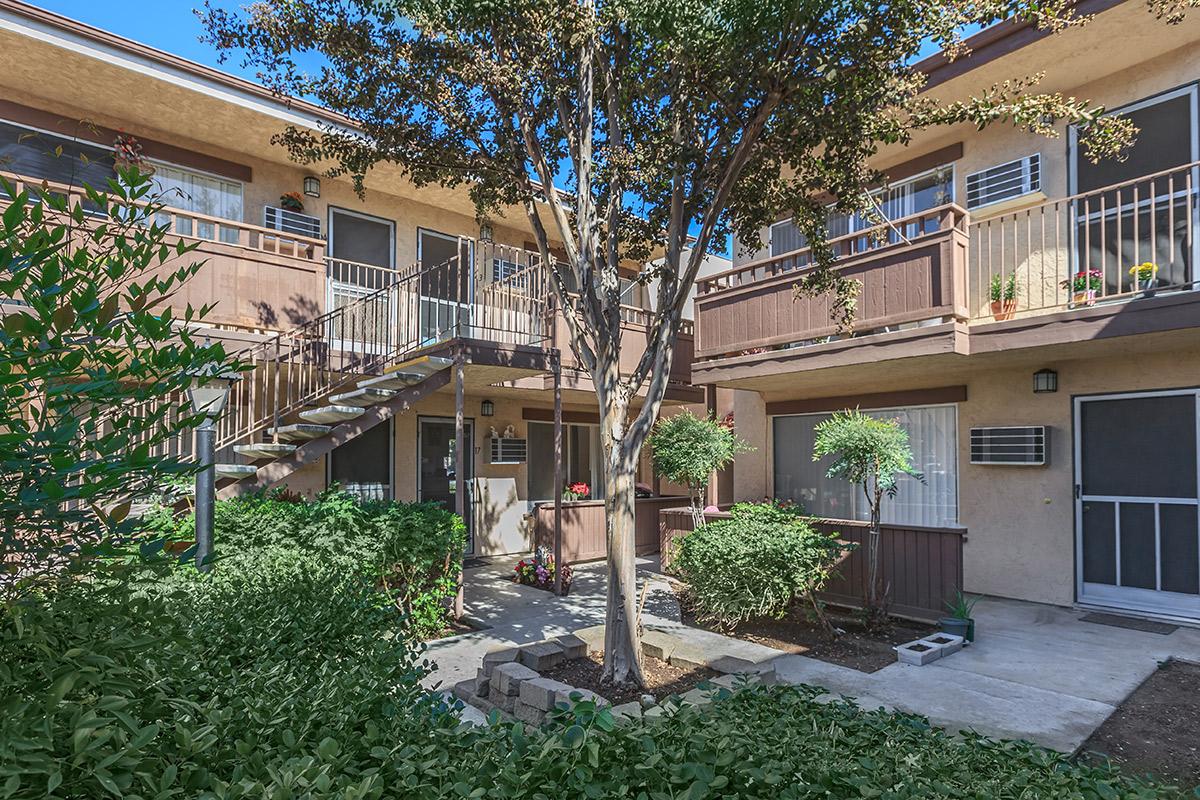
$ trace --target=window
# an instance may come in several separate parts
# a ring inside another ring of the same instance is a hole
[[[587,483],[591,489],[591,499],[602,499],[604,495],[602,456],[599,427],[595,425],[573,424],[563,424],[563,479],[565,484],[581,481]],[[528,500],[532,502],[553,500],[556,491],[561,492],[563,487],[553,487],[554,428],[552,423],[528,422]]]
[[[886,523],[920,525],[937,527],[957,525],[957,411],[955,406],[931,406],[864,411],[872,417],[898,420],[908,433],[916,470],[924,476],[924,483],[906,475],[899,478],[896,498],[884,498],[881,519]],[[832,416],[828,413],[777,417],[773,419],[774,471],[774,495],[780,499],[788,499],[803,504],[809,513],[836,519],[869,520],[869,510],[861,487],[825,476],[830,460],[812,461],[816,425]]]
[[[893,184],[886,190],[871,191],[871,196],[885,217],[893,221],[924,212],[953,201],[953,168],[949,164]],[[790,219],[771,225],[769,250],[772,258],[807,247],[807,241]],[[867,217],[860,214],[850,215],[836,211],[831,206],[826,219],[827,234],[831,239],[871,228],[875,224]],[[897,241],[900,235],[911,237],[931,232],[936,223],[930,222],[923,227],[918,223],[909,223],[898,230],[889,232],[889,240]]]
[[[493,271],[494,281],[500,283],[508,282],[518,275],[524,268],[522,265],[514,261],[500,258],[493,258]],[[524,275],[511,284],[517,286],[523,286],[527,283]]]
[[[1040,154],[1034,154],[966,175],[967,209],[974,209],[1034,192],[1040,191]]]
[[[41,132],[5,122],[0,122],[0,169],[26,177],[43,179],[55,183],[80,185],[85,183],[104,190],[108,180],[114,177],[114,160],[112,148],[73,140],[67,137]],[[61,154],[55,153],[58,147],[62,148]]]
[[[155,191],[160,195],[159,201],[167,206],[200,215],[238,222],[243,221],[243,188],[241,183],[172,166],[156,164],[154,176]],[[176,216],[174,232],[181,235],[204,239],[217,239],[217,226],[211,222]],[[232,227],[220,226],[219,240],[236,245],[238,239],[238,231]]]

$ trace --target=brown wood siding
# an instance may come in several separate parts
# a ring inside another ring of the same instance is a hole
[[[649,325],[638,322],[623,322],[622,327],[622,343],[620,355],[620,369],[622,374],[627,375],[632,373],[642,358],[647,346]],[[670,373],[671,382],[679,384],[691,384],[691,366],[694,356],[694,337],[692,333],[681,330],[677,337]],[[562,354],[562,365],[564,369],[583,369],[582,364],[568,344],[571,340],[570,332],[565,321],[561,315],[555,314],[554,342],[559,343]]]
[[[889,592],[889,609],[891,613],[915,619],[933,621],[946,614],[946,605],[963,585],[963,549],[967,531],[963,528],[933,528],[917,526],[883,525],[881,529],[881,571]],[[829,602],[854,607],[862,606],[867,586],[865,548],[868,524],[860,521],[820,520],[813,524],[819,530],[859,545],[840,566],[821,597]],[[665,564],[669,564],[673,540],[693,530],[691,512],[686,509],[663,509],[660,527],[660,550]],[[728,518],[727,512],[707,513],[706,519]]]
[[[809,269],[796,269],[806,250],[793,255],[781,256],[759,265],[740,268],[702,285],[695,302],[696,328],[695,357],[703,359],[737,354],[816,339],[839,333],[837,323],[832,319],[830,296],[794,296],[793,286]],[[906,244],[892,245],[839,259],[839,273],[862,283],[854,324],[858,332],[943,317],[965,319],[968,315],[965,287],[966,235],[960,228],[962,218],[956,214],[938,231],[915,238]]]
[[[563,557],[568,564],[606,558],[605,505],[601,500],[563,502],[562,507],[562,535]],[[640,498],[635,501],[635,551],[640,555],[654,553],[659,549],[660,527],[660,511],[677,506],[687,498],[672,496],[668,497]],[[554,508],[552,503],[543,503],[535,509],[535,544],[553,548]]]

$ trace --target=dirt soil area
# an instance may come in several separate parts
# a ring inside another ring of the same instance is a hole
[[[1092,735],[1083,745],[1084,758],[1095,757],[1087,754],[1102,753],[1127,773],[1139,775],[1150,774],[1160,781],[1177,784],[1187,793],[1194,789],[1200,790],[1200,664],[1172,660],[1167,662],[1143,682]]]
[[[741,623],[732,631],[725,631],[698,623],[687,609],[683,611],[683,622],[787,652],[799,654],[869,673],[876,671],[896,661],[894,647],[938,632],[936,627],[894,618],[886,629],[869,632],[853,614],[827,610],[831,624],[845,632],[833,641],[811,617],[811,609],[797,605],[782,619],[762,618]]]
[[[580,688],[591,690],[616,705],[638,700],[643,693],[651,694],[659,701],[672,694],[682,694],[703,682],[719,676],[718,672],[704,668],[687,670],[648,656],[643,658],[643,674],[647,684],[644,689],[617,689],[601,684],[603,652],[593,651],[585,658],[563,661],[551,669],[541,672],[543,676]]]

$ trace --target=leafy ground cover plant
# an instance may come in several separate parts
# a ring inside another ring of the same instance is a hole
[[[374,583],[390,597],[407,618],[413,635],[424,639],[443,632],[447,624],[447,604],[456,592],[461,563],[458,557],[465,545],[466,529],[461,519],[438,505],[375,500],[364,501],[333,488],[308,501],[277,490],[217,502],[214,518],[214,536],[217,570],[245,572],[254,571],[263,553],[282,553],[325,565],[343,574],[357,576]],[[147,520],[148,530],[179,540],[193,539],[194,516],[175,521],[165,509]]]
[[[676,555],[672,565],[688,588],[686,596],[693,605],[698,620],[729,628],[754,617],[783,615],[795,599],[802,598],[811,604],[824,628],[832,632],[815,595],[825,584],[848,546],[825,534],[814,530],[797,512],[774,504],[737,504],[731,511],[731,518],[712,521],[687,534],[678,541]]]

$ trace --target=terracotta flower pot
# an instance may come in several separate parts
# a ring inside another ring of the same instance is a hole
[[[1016,299],[999,301],[993,300],[990,304],[990,309],[993,316],[996,321],[1001,321],[1011,319],[1015,314],[1018,304]]]

